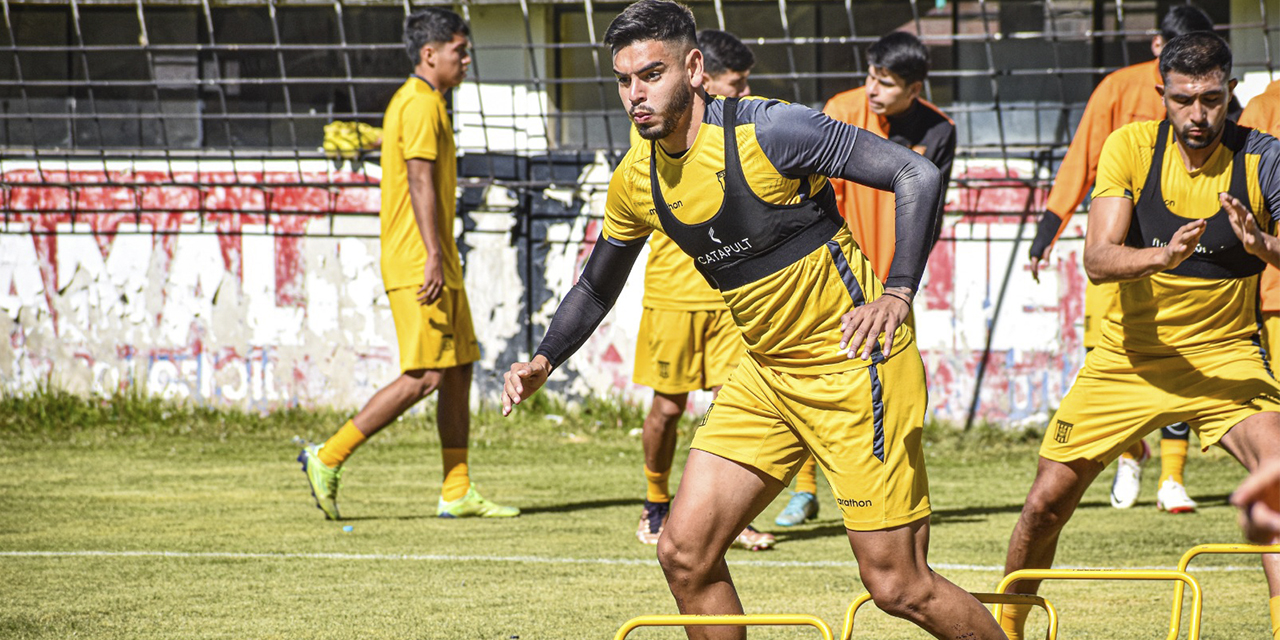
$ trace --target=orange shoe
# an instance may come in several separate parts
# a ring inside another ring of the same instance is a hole
[[[642,544],[656,545],[669,513],[670,502],[651,502],[646,499],[636,532],[636,536]]]
[[[734,548],[740,548],[752,551],[760,551],[770,549],[773,547],[776,541],[775,536],[769,533],[759,531],[752,526],[748,525],[737,537],[731,546]]]

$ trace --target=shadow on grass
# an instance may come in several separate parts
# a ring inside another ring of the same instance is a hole
[[[521,507],[521,515],[532,515],[548,513],[562,513],[627,506],[642,507],[642,501],[632,498],[620,499],[598,500],[525,508]]]

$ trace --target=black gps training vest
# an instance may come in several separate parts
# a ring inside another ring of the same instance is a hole
[[[681,223],[670,210],[660,192],[656,162],[657,144],[652,142],[650,166],[651,191],[656,214],[666,234],[686,253],[693,257],[695,266],[712,286],[723,291],[734,289],[761,279],[795,263],[830,240],[843,224],[836,207],[833,190],[829,182],[814,196],[792,205],[771,204],[760,199],[750,187],[742,170],[735,133],[737,98],[724,99],[723,116],[725,169],[723,182],[724,198],[721,208],[708,221],[692,224]]]
[[[1176,267],[1165,272],[1172,274],[1207,279],[1227,279],[1248,277],[1261,273],[1266,266],[1262,260],[1247,253],[1232,228],[1225,209],[1221,209],[1208,219],[1206,227],[1193,254]],[[1193,219],[1178,216],[1169,210],[1163,197],[1161,179],[1164,155],[1171,124],[1166,120],[1160,123],[1153,158],[1125,240],[1126,246],[1137,248],[1166,246],[1176,231]],[[1241,127],[1228,120],[1220,142],[1233,152],[1229,193],[1243,203],[1249,203],[1245,153],[1247,138],[1252,129]]]

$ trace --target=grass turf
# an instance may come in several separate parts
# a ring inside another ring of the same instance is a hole
[[[0,638],[493,638],[608,638],[630,616],[676,611],[652,552],[633,538],[644,490],[639,438],[627,434],[641,418],[637,410],[596,403],[572,412],[547,401],[509,421],[482,410],[473,423],[472,475],[488,498],[524,509],[522,517],[507,521],[443,520],[433,517],[440,475],[438,443],[427,412],[405,418],[367,443],[350,462],[340,500],[346,520],[328,523],[311,502],[290,435],[324,438],[345,416],[295,410],[267,416],[200,409],[134,397],[98,403],[49,392],[30,398],[0,398],[0,514]],[[994,589],[1008,538],[1035,470],[1035,434],[983,430],[967,434],[932,425],[926,437],[934,510],[930,559],[938,571],[969,591]],[[1226,498],[1244,473],[1224,452],[1192,453],[1187,478],[1201,512],[1185,516],[1162,515],[1153,507],[1158,460],[1148,466],[1138,506],[1123,512],[1107,503],[1109,471],[1091,488],[1060,542],[1059,565],[1172,568],[1183,551],[1196,543],[1240,541]],[[729,563],[748,612],[813,613],[838,627],[848,602],[863,591],[834,502],[820,478],[820,518],[789,530],[771,524],[787,497],[785,492],[755,523],[780,538],[776,551],[730,551]],[[1041,590],[1059,609],[1064,638],[1163,638],[1172,588],[1164,583],[1050,583]],[[1205,638],[1264,637],[1268,630],[1266,581],[1252,556],[1198,558],[1192,569],[1206,589]],[[924,638],[924,633],[867,606],[858,617],[855,638]],[[760,629],[752,638],[815,637],[801,629]],[[632,638],[682,638],[676,630],[640,629]]]

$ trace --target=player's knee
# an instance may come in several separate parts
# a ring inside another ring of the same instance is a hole
[[[903,572],[879,571],[869,576],[864,573],[863,580],[876,606],[889,615],[907,619],[918,619],[932,597],[930,586],[931,581],[916,575]]]
[[[677,403],[672,399],[656,393],[650,411],[650,417],[664,424],[670,424],[676,422],[683,415],[684,409],[683,403]]]
[[[1060,498],[1033,491],[1027,498],[1021,514],[1021,518],[1025,526],[1038,535],[1048,534],[1060,530],[1069,517],[1070,507]]]
[[[442,370],[423,369],[405,372],[402,378],[409,391],[418,399],[423,399],[436,391],[440,386],[443,376]]]
[[[658,560],[670,585],[674,588],[698,582],[700,577],[706,573],[706,562],[697,552],[696,546],[686,545],[681,545],[675,536],[669,535],[669,531],[665,531],[658,541],[657,550]]]

